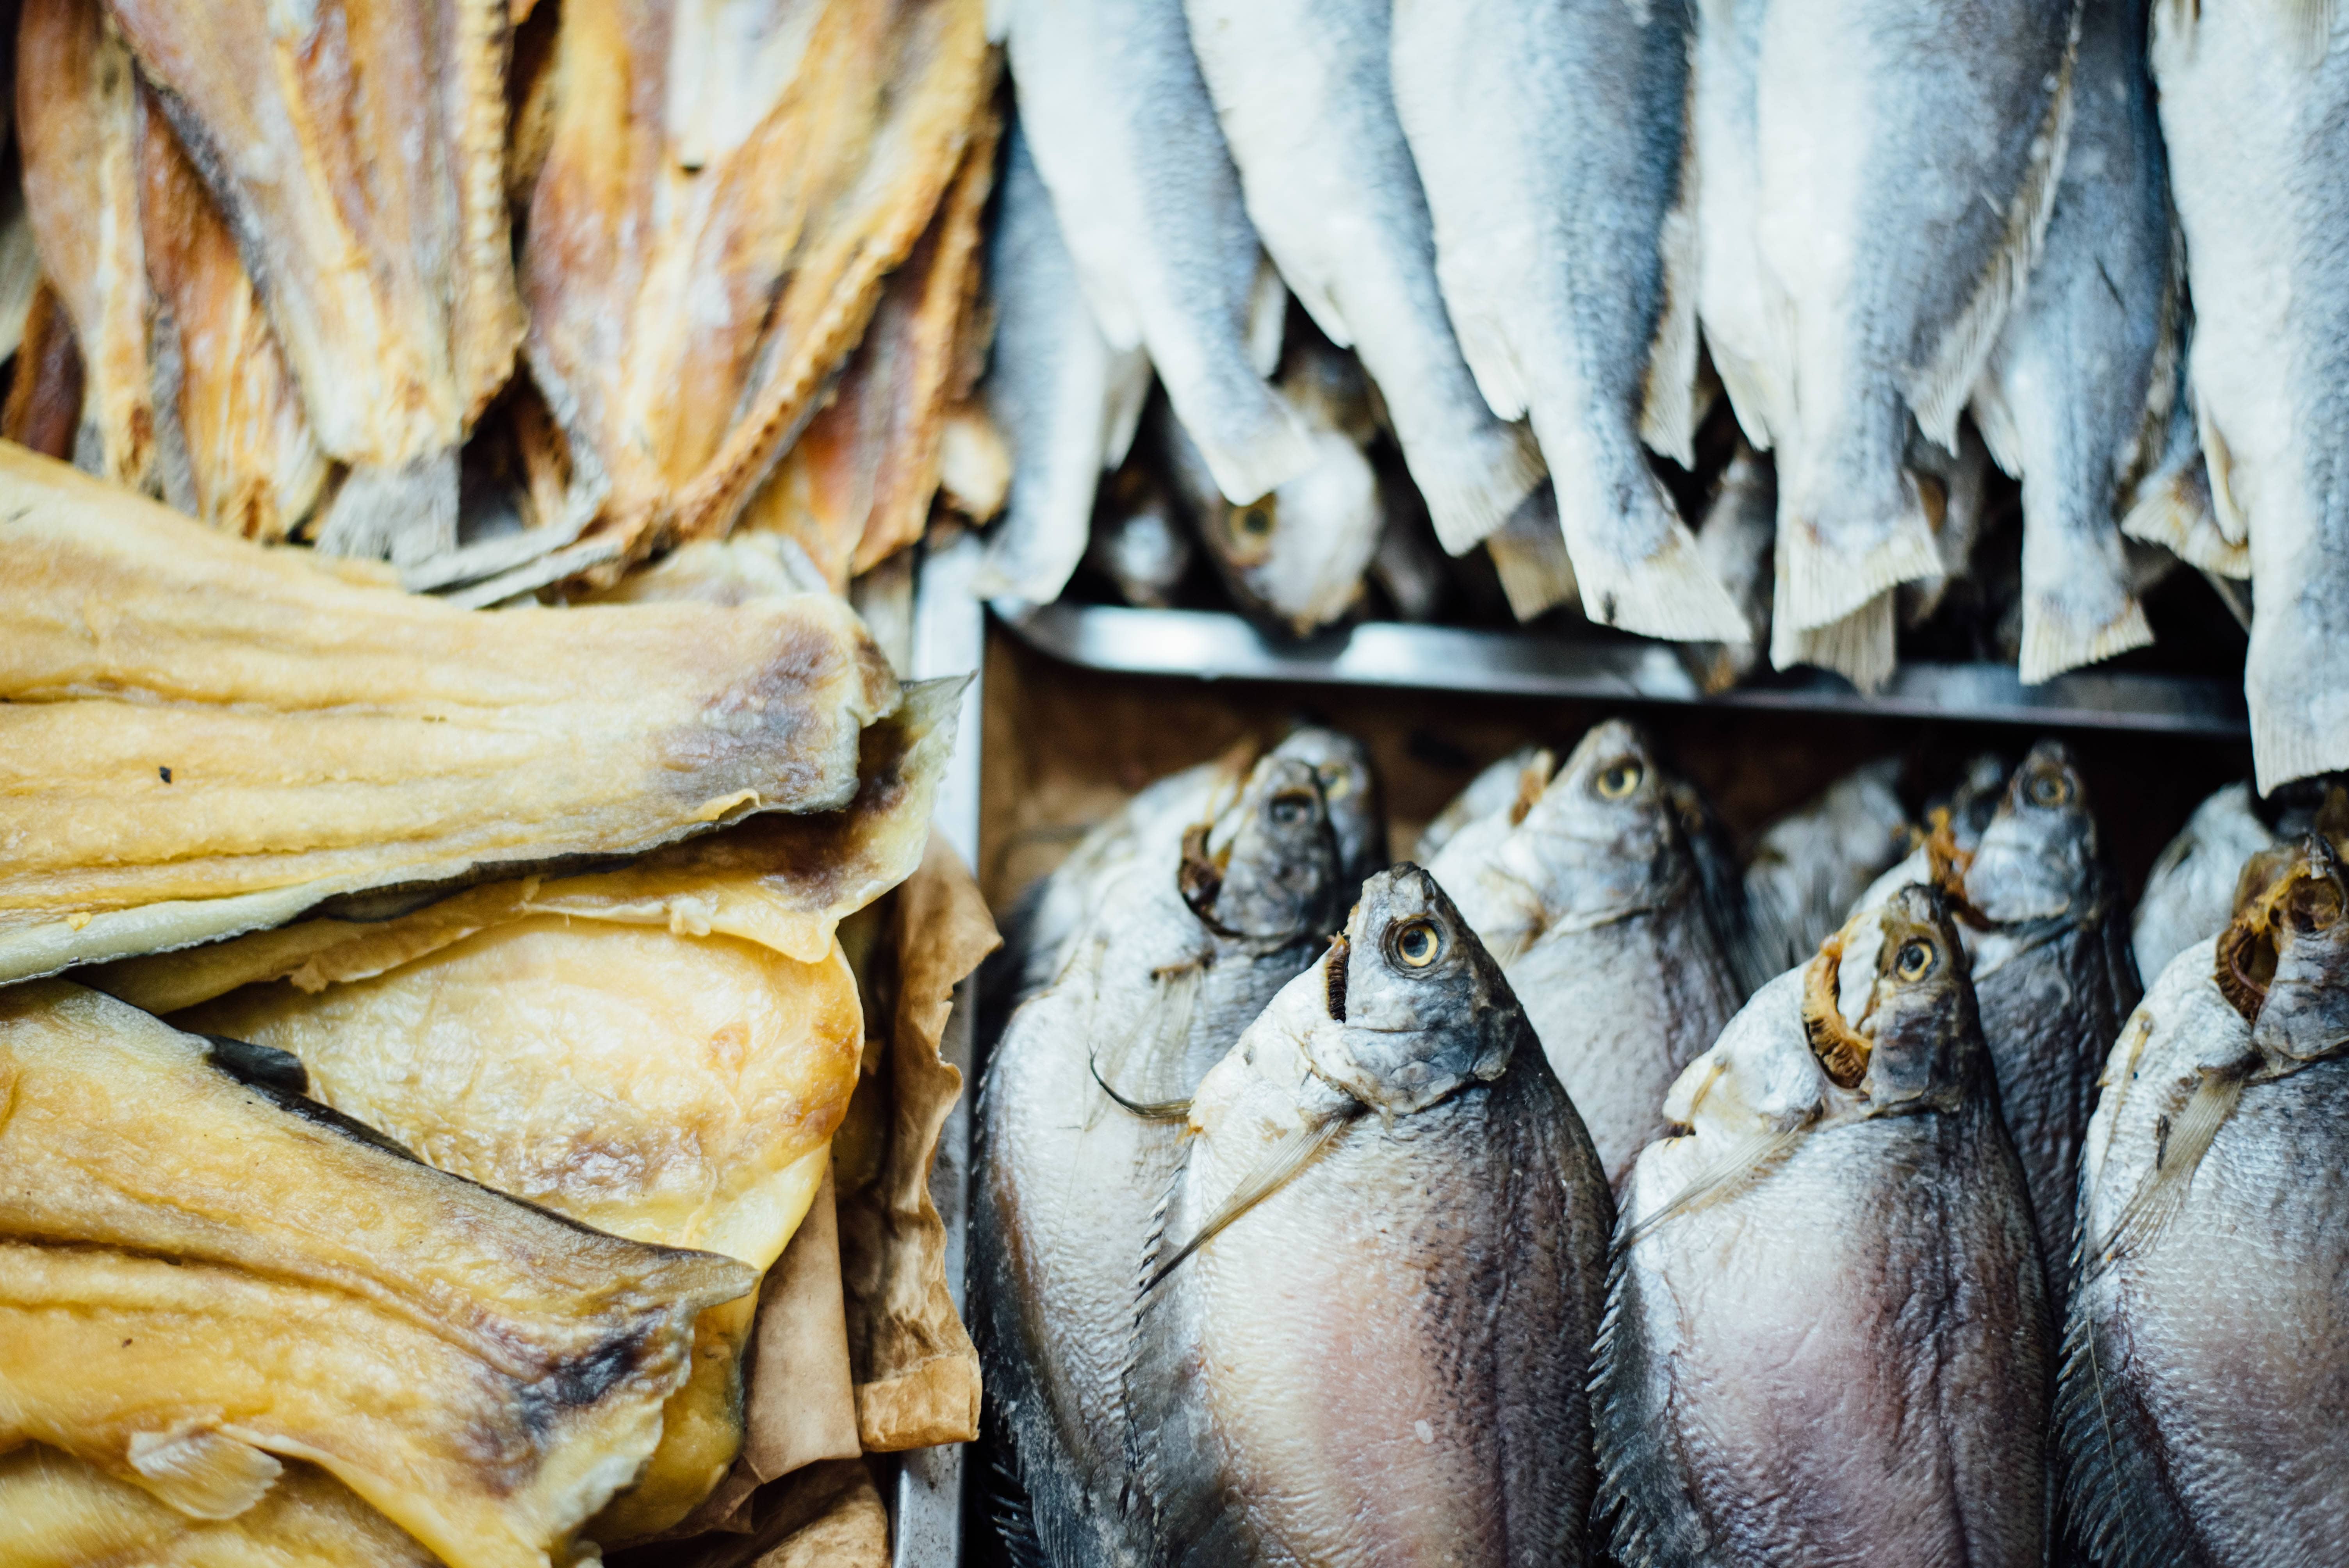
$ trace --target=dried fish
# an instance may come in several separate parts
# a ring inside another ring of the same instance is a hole
[[[2225,786],[2202,801],[2156,860],[2132,916],[2132,949],[2139,976],[2160,976],[2178,952],[2223,933],[2231,919],[2236,887],[2247,861],[2282,841],[2258,810],[2248,781]]]
[[[1775,554],[1776,492],[1773,465],[1741,442],[1724,471],[1697,534],[1697,550],[1704,563],[1737,603],[1748,628],[1744,636],[1734,641],[1685,645],[1682,657],[1706,693],[1719,693],[1734,687],[1754,667],[1771,643],[1772,567]],[[1805,944],[1804,952],[1815,950],[1816,942]]]
[[[1885,758],[1861,766],[1830,786],[1813,800],[1773,824],[1758,838],[1745,871],[1744,888],[1753,942],[1742,971],[1749,992],[1787,969],[1806,962],[1839,928],[1868,886],[1911,852],[1914,835],[1897,789],[1902,767],[1898,758]]]

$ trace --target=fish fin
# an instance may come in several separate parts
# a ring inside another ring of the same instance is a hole
[[[1683,204],[1666,215],[1660,236],[1662,296],[1646,374],[1640,432],[1644,444],[1685,469],[1693,469],[1699,335],[1696,305],[1698,281],[1698,244],[1695,221]],[[1683,157],[1682,192],[1694,191],[1692,137]]]
[[[1611,545],[1609,537],[1629,532],[1615,518],[1570,513],[1561,499],[1566,537],[1585,614],[1591,621],[1649,636],[1677,641],[1734,641],[1751,633],[1733,599],[1708,568],[1690,531],[1660,483],[1643,470],[1630,490],[1630,506],[1649,512],[1631,526],[1658,542],[1644,557],[1631,558]],[[1599,492],[1613,496],[1614,486]]]
[[[2283,0],[2282,8],[2291,26],[2303,63],[2313,67],[2329,56],[2338,16],[2338,0]]]
[[[2198,407],[2198,418],[2210,513],[2221,539],[2230,546],[2248,547],[2248,516],[2233,491],[2231,449],[2222,431],[2206,411]]]
[[[1556,513],[1554,495],[1545,488],[1529,496],[1506,522],[1483,542],[1515,618],[1521,622],[1529,621],[1557,605],[1578,603],[1578,585]]]
[[[2241,580],[2251,574],[2248,546],[2226,540],[2215,513],[2209,469],[2199,451],[2190,461],[2168,466],[2140,487],[2120,525],[2125,537],[2163,547],[2180,560],[2210,574]]]
[[[1035,1521],[1033,1505],[1028,1489],[999,1447],[987,1476],[984,1505],[1010,1568],[1053,1568]]]
[[[1132,1114],[1145,1119],[1186,1122],[1192,1103],[1188,1099],[1154,1101],[1145,1101],[1128,1099],[1107,1082],[1100,1069],[1099,1052],[1089,1053],[1089,1069],[1098,1087],[1118,1106]]]
[[[137,1431],[129,1438],[128,1457],[133,1480],[187,1518],[207,1521],[233,1520],[258,1502],[274,1485],[284,1468],[276,1458],[213,1427],[186,1421],[166,1432]]]
[[[1774,1169],[1809,1134],[1811,1124],[1806,1120],[1792,1128],[1755,1131],[1729,1147],[1669,1202],[1646,1219],[1622,1226],[1612,1250],[1617,1255],[1625,1255],[1668,1222],[1681,1215],[1740,1192]]]
[[[1638,1564],[1702,1561],[1705,1543],[1686,1490],[1670,1426],[1654,1395],[1656,1377],[1665,1369],[1651,1365],[1652,1354],[1644,1342],[1640,1279],[1631,1269],[1629,1247],[1610,1250],[1604,1308],[1592,1349],[1588,1387],[1597,1464],[1597,1493],[1591,1509],[1593,1532],[1611,1541],[1614,1563]]]
[[[2100,624],[2092,624],[2071,599],[2062,593],[2026,593],[2023,602],[2019,674],[2023,686],[2038,685],[2067,670],[2099,662],[2133,648],[2149,645],[2155,639],[2141,604],[2122,587],[2120,612]]]
[[[2021,480],[2024,467],[2022,437],[2004,397],[2002,383],[1994,363],[1985,368],[1972,394],[1970,408],[1976,427],[1993,462],[2007,477]]]
[[[2143,1179],[2110,1230],[2085,1262],[2086,1278],[2094,1280],[2116,1261],[2149,1247],[2182,1208],[2200,1162],[2240,1099],[2247,1074],[2240,1068],[2205,1069],[2183,1107],[2169,1119],[2153,1170]]]
[[[1826,626],[1796,629],[1781,603],[1773,617],[1770,655],[1774,667],[1785,670],[1797,665],[1811,665],[1841,675],[1864,693],[1879,691],[1897,668],[1893,593],[1888,589],[1847,615]]]
[[[2030,166],[2008,210],[2006,234],[1973,295],[1905,392],[1924,435],[1948,450],[1957,449],[1957,425],[2039,256],[2064,160],[2073,110],[2072,83],[2080,32],[2080,8],[2075,5],[2054,96],[2044,117]]]
[[[1131,449],[1155,378],[1147,353],[1137,349],[1112,350],[1105,381],[1104,418],[1101,467],[1105,472],[1122,466]]]
[[[1831,542],[1828,535],[1841,531],[1816,504],[1803,508],[1787,498],[1783,485],[1774,594],[1774,623],[1789,633],[1824,627],[1847,618],[1901,583],[1944,575],[1931,514],[1914,474],[1903,466],[1888,477],[1891,489],[1868,501],[1848,490],[1839,490],[1832,502],[1846,517],[1861,512],[1891,519],[1889,528],[1868,530],[1881,536],[1876,543],[1857,552]]]
[[[2245,634],[2249,635],[2252,626],[2252,610],[2250,590],[2246,583],[2203,569],[2198,569],[2204,579]]]
[[[1409,470],[1427,503],[1429,521],[1447,554],[1460,556],[1508,524],[1543,479],[1547,470],[1530,432],[1522,424],[1506,427],[1506,449],[1495,459],[1487,442],[1446,442],[1433,450],[1405,451]]]
[[[1257,274],[1248,298],[1246,343],[1249,360],[1259,377],[1270,377],[1278,366],[1283,345],[1288,289],[1269,256],[1259,252]]]
[[[2059,1456],[2061,1495],[2057,1509],[2077,1559],[2117,1568],[2165,1568],[2189,1558],[2191,1533],[2165,1480],[2167,1466],[2157,1450],[2159,1439],[2130,1387],[2109,1376],[2095,1299],[2085,1294],[2081,1237],[2076,1230],[2070,1264],[2074,1284],[2059,1345],[2051,1436]]]
[[[2314,692],[2312,680],[2304,675],[2292,680],[2282,692],[2274,692],[2256,670],[2245,680],[2257,788],[2263,797],[2286,782],[2349,768],[2349,735],[2317,721],[2311,712]]]
[[[1193,1237],[1151,1271],[1143,1286],[1144,1296],[1155,1291],[1178,1266],[1252,1209],[1285,1186],[1356,1119],[1357,1113],[1340,1113],[1292,1130],[1255,1169],[1251,1170]]]
[[[359,466],[348,472],[317,524],[316,547],[322,553],[366,559],[388,559],[401,566],[417,565],[455,550],[458,542],[459,454],[453,448],[398,468]]]

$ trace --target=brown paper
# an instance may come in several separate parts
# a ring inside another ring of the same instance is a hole
[[[946,1229],[930,1195],[930,1172],[942,1127],[962,1088],[962,1073],[938,1055],[956,987],[1000,941],[971,875],[949,846],[934,835],[922,866],[894,897],[887,937],[874,959],[874,1002],[891,1020],[884,1074],[856,1098],[880,1089],[887,1099],[870,1159],[858,1160],[855,1138],[834,1157],[843,1185],[840,1222],[849,1336],[861,1438],[866,1451],[887,1451],[975,1439],[979,1417],[979,1373],[975,1349],[956,1309],[945,1278]]]
[[[738,1477],[745,1469],[759,1481],[772,1480],[818,1460],[857,1458],[861,1450],[845,1320],[833,1180],[829,1173],[801,1226],[764,1284],[752,1341],[750,1382],[745,1412],[746,1436]]]
[[[747,1533],[712,1533],[691,1544],[631,1549],[612,1558],[614,1568],[886,1568],[888,1562],[888,1522],[878,1489],[863,1460],[830,1460],[805,1467],[785,1480],[759,1490],[750,1503],[754,1521]]]

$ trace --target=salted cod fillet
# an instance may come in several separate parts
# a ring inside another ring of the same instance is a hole
[[[1648,634],[1688,640],[1736,640],[1747,629],[1734,603],[1705,567],[1669,494],[1648,467],[1645,444],[1685,462],[1690,460],[1696,350],[1692,255],[1682,198],[1689,25],[1682,0],[1634,7],[1619,0],[1574,0],[1532,8],[1500,0],[1396,0],[1391,48],[1394,95],[1433,217],[1439,276],[1460,345],[1489,406],[1505,419],[1527,414],[1547,465],[1585,614],[1594,621]]]
[[[2186,235],[2196,316],[2189,374],[2216,515],[2226,541],[2249,543],[2257,603],[2244,677],[2261,792],[2349,763],[2349,501],[2334,469],[2349,441],[2349,275],[2333,240],[2349,222],[2349,193],[2337,176],[2349,154],[2349,44],[2340,6],[2304,0],[2212,0],[2195,7],[2166,0],[2155,8],[2151,54],[2178,211]]]
[[[1023,129],[1095,321],[1113,350],[1146,349],[1173,405],[1227,500],[1243,506],[1306,469],[1314,457],[1307,435],[1281,397],[1262,381],[1276,366],[1286,294],[1263,260],[1239,183],[1189,39],[1181,0],[1008,0],[1009,51]]]
[[[145,78],[227,220],[296,379],[317,444],[349,470],[319,522],[316,542],[329,552],[417,562],[456,546],[459,447],[477,417],[507,380],[525,323],[515,286],[504,181],[508,15],[505,0],[322,0],[300,6],[238,0],[189,6],[175,0],[109,0]]]
[[[979,0],[764,0],[729,7],[585,0],[565,8],[555,48],[552,139],[532,197],[523,265],[531,371],[570,440],[582,506],[601,505],[598,528],[634,559],[672,542],[723,535],[801,431],[873,315],[886,274],[916,246],[986,114],[993,71]]]
[[[0,1066],[12,1111],[0,1138],[11,1181],[0,1205],[0,1448],[37,1441],[70,1453],[198,1518],[233,1518],[261,1501],[282,1470],[273,1452],[318,1464],[455,1568],[543,1568],[585,1518],[633,1476],[659,1439],[661,1401],[686,1377],[694,1315],[750,1289],[754,1272],[731,1259],[624,1242],[431,1171],[371,1131],[270,1084],[270,1064],[251,1047],[216,1047],[80,986],[48,981],[0,990]],[[243,1064],[242,1080],[214,1064]]]
[[[188,952],[92,969],[89,981],[199,1034],[231,1037],[289,1053],[307,1070],[307,1093],[399,1140],[433,1166],[633,1241],[722,1253],[764,1273],[781,1253],[814,1196],[856,1076],[864,1032],[855,978],[834,934],[838,923],[909,875],[920,862],[961,682],[916,685],[898,712],[864,731],[857,800],[841,813],[764,817],[657,851],[616,872],[487,885],[388,923],[310,922]],[[609,1544],[673,1526],[719,1482],[743,1443],[741,1360],[755,1303],[748,1297],[708,1310],[697,1323],[692,1377],[668,1399],[659,1445],[645,1474],[588,1528]]]
[[[20,137],[25,199],[43,270],[72,318],[85,371],[84,402],[74,446],[75,461],[86,470],[131,489],[147,489],[153,476],[157,436],[148,358],[150,297],[141,242],[137,87],[129,52],[99,0],[26,0],[17,19],[16,110]]]
[[[1249,216],[1291,290],[1332,344],[1355,350],[1379,390],[1409,469],[1445,551],[1458,555],[1501,526],[1542,476],[1542,462],[1526,430],[1501,421],[1485,404],[1454,337],[1436,276],[1433,222],[1394,105],[1390,62],[1390,0],[1185,0],[1193,45],[1242,181]]]
[[[2023,481],[2022,679],[2026,685],[2151,642],[2153,634],[2130,588],[2117,523],[2140,477],[2160,455],[2182,336],[2184,283],[2168,198],[2168,180],[2145,57],[2146,6],[2136,0],[2082,0],[2080,40],[2073,71],[2071,133],[2042,253],[1972,398],[1978,422],[2001,467]]]
[[[1841,622],[1899,583],[1941,573],[1927,502],[1905,462],[1910,410],[1926,438],[1954,452],[1959,418],[2037,253],[2060,169],[2066,131],[2075,0],[1997,0],[1960,12],[1932,0],[1770,0],[1761,22],[1755,83],[1758,253],[1789,318],[1764,346],[1786,356],[1770,366],[1764,412],[1778,458],[1780,561],[1773,628],[1783,637]]]
[[[269,552],[19,449],[0,446],[0,537],[10,561],[0,603],[0,980],[279,925],[336,894],[510,874],[563,857],[627,855],[756,810],[830,810],[854,795],[858,730],[898,703],[896,682],[846,605],[822,594],[723,610],[682,603],[473,614],[380,586],[349,583],[295,552]]]

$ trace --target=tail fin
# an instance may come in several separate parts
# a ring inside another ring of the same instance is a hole
[[[1557,513],[1554,491],[1543,485],[1527,497],[1508,521],[1484,542],[1513,614],[1519,622],[1529,621],[1557,605],[1578,603],[1579,589]]]
[[[2226,577],[2247,580],[2251,574],[2249,544],[2231,542],[2223,535],[2215,511],[2207,467],[2198,449],[2180,460],[2173,460],[2145,482],[2119,526],[2127,537],[2162,547],[2190,565]]]
[[[1523,424],[1503,425],[1492,420],[1472,439],[1409,442],[1403,450],[1411,474],[1427,503],[1430,521],[1446,552],[1458,556],[1504,528],[1545,476],[1545,466],[1529,432]]]
[[[1782,601],[1773,624],[1771,652],[1773,665],[1781,669],[1806,664],[1841,675],[1865,694],[1880,690],[1896,669],[1894,594],[1889,588],[1846,617],[1820,627],[1796,629],[1786,620]]]
[[[1814,480],[1798,491],[1785,484],[1788,473],[1782,466],[1775,619],[1789,632],[1823,628],[1844,619],[1903,582],[1942,575],[1944,569],[1936,540],[1936,519],[1916,479],[1895,459],[1861,482],[1846,471],[1823,484]]]
[[[1572,501],[1558,498],[1564,531],[1585,613],[1593,622],[1654,637],[1681,641],[1738,641],[1751,633],[1735,602],[1706,565],[1691,531],[1676,513],[1671,497],[1643,465],[1617,483],[1590,485]]]
[[[318,526],[317,547],[323,553],[367,559],[388,559],[401,566],[417,565],[454,550],[458,542],[459,455],[454,447],[398,468],[361,466],[353,469],[336,493]]]

